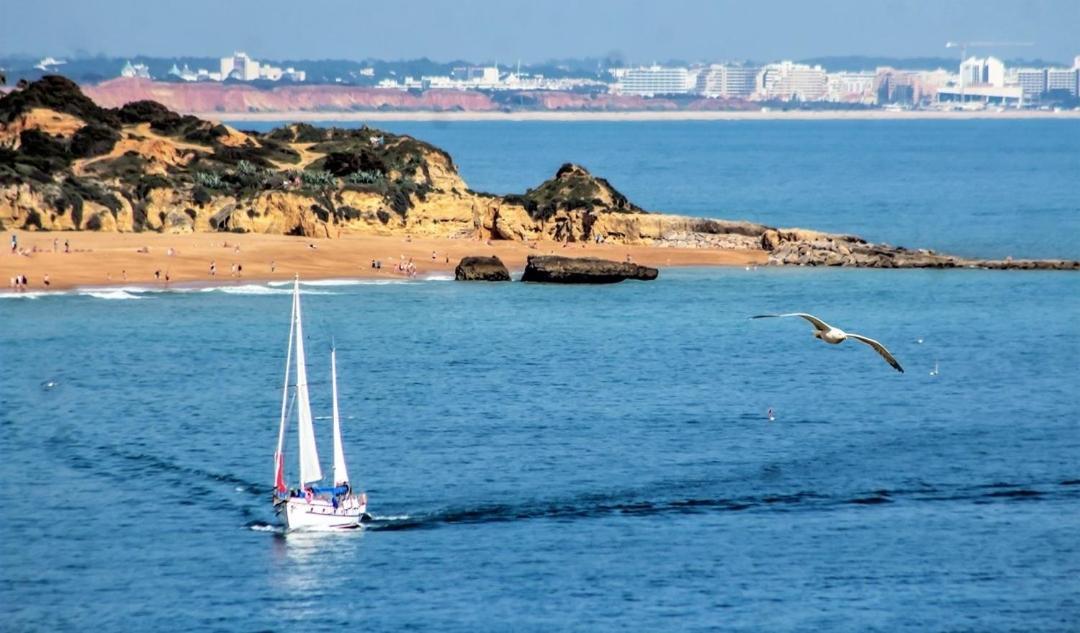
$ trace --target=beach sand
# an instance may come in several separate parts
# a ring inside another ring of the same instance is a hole
[[[38,232],[4,231],[3,251],[0,255],[0,278],[5,286],[1,292],[12,292],[8,280],[17,275],[26,275],[30,291],[129,285],[165,287],[166,272],[172,285],[249,283],[291,279],[297,273],[302,279],[403,278],[396,270],[398,263],[412,258],[418,278],[452,274],[461,257],[472,255],[496,255],[513,271],[522,269],[529,254],[551,254],[580,257],[591,256],[622,261],[629,255],[633,262],[661,268],[673,266],[740,266],[766,263],[766,252],[585,244],[542,242],[532,245],[520,242],[438,238],[406,238],[401,236],[343,235],[335,240],[263,234],[201,233],[174,235],[150,233]],[[19,249],[28,254],[11,254],[11,234],[17,235]],[[372,270],[372,259],[382,260],[382,270]],[[216,262],[216,276],[209,273],[211,262]],[[243,267],[239,274],[232,273],[234,263]],[[44,286],[44,275],[49,275],[50,285]],[[64,253],[65,240],[70,246],[70,252]]]

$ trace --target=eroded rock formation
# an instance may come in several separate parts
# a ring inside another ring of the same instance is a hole
[[[510,274],[503,262],[497,256],[470,256],[462,259],[455,269],[455,279],[459,281],[510,281]]]
[[[591,257],[577,258],[548,255],[534,255],[528,257],[526,265],[521,281],[526,282],[560,283],[565,284],[601,284],[616,283],[629,279],[645,281],[655,280],[658,275],[658,269],[627,262],[620,262]]]

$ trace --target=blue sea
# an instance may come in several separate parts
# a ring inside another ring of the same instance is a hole
[[[794,269],[662,269],[659,280],[598,287],[458,283],[437,278],[389,283],[331,280],[302,285],[315,422],[325,461],[329,459],[329,344],[336,338],[345,441],[354,485],[367,491],[373,522],[348,534],[282,534],[269,502],[289,317],[289,288],[254,284],[160,292],[137,288],[0,299],[0,478],[7,492],[0,508],[0,631],[186,631],[353,630],[526,631],[1080,631],[1080,275],[1065,272]],[[1078,256],[1077,141],[1080,123],[1020,122],[505,123],[391,124],[449,149],[474,190],[519,191],[548,177],[565,160],[581,162],[647,208],[855,232],[877,239],[977,255]],[[898,374],[864,344],[822,345],[800,319],[749,321],[754,314],[801,310],[886,343],[907,370]],[[289,444],[286,467],[295,474],[295,449]]]

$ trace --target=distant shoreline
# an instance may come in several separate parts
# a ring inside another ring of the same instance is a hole
[[[191,112],[199,118],[222,121],[253,122],[299,121],[308,122],[399,121],[559,121],[565,122],[584,121],[756,121],[780,120],[803,121],[847,120],[1017,120],[1040,119],[1080,120],[1080,111],[1072,110],[1058,112],[1033,110],[975,111],[889,111],[885,110],[777,111],[523,111],[517,112],[487,111],[339,111],[219,112]]]

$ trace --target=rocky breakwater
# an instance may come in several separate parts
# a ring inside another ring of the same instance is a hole
[[[617,283],[628,279],[646,281],[655,280],[658,275],[658,269],[626,262],[620,262],[589,257],[583,258],[576,258],[557,256],[533,255],[528,257],[526,265],[521,281],[526,282],[536,282],[570,284],[602,284]]]
[[[1051,259],[1047,260],[1015,259],[993,260],[965,258],[939,253],[926,249],[910,249],[884,244],[874,244],[856,236],[832,234],[796,229],[767,229],[761,235],[761,248],[768,252],[768,260],[771,265],[806,266],[837,266],[871,268],[977,268],[1001,270],[1080,270],[1080,261]]]
[[[455,268],[455,280],[462,281],[510,281],[510,275],[508,270],[501,260],[495,256],[469,256],[463,258]]]

